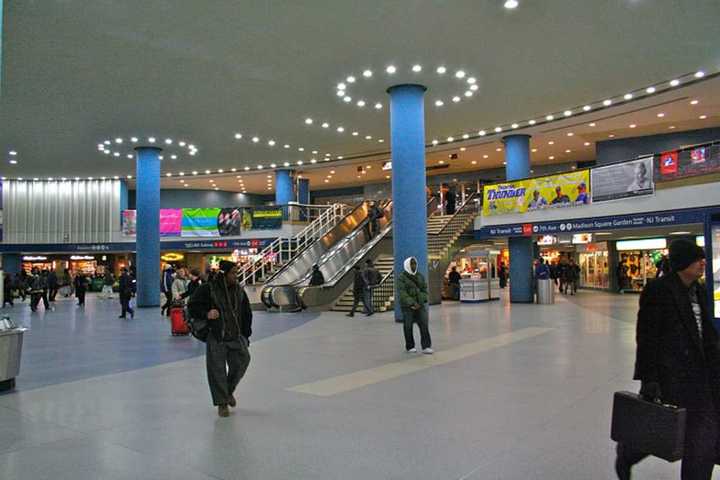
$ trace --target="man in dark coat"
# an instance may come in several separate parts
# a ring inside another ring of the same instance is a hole
[[[698,281],[705,271],[705,255],[703,249],[688,240],[675,240],[670,247],[671,273],[647,284],[641,295],[637,324],[637,349],[634,379],[642,381],[640,394],[648,400],[660,399],[664,402],[688,409],[681,479],[686,480],[710,480],[715,462],[718,457],[718,408],[720,398],[720,356],[718,337],[708,312],[706,291]],[[630,480],[631,467],[648,456],[619,443],[616,464],[616,472],[621,480]]]
[[[220,270],[211,281],[199,285],[188,301],[190,316],[195,319],[207,319],[210,331],[206,343],[206,361],[208,381],[213,402],[218,408],[218,416],[229,417],[229,407],[236,407],[234,392],[238,384],[243,377],[250,363],[249,340],[252,333],[252,311],[248,298],[237,277],[238,270],[235,263],[223,260],[219,263]]]
[[[366,302],[365,292],[366,282],[366,278],[363,271],[361,270],[360,265],[355,265],[353,270],[354,274],[353,287],[353,304],[350,312],[346,316],[353,317],[359,303],[362,302],[364,307],[365,313],[369,316],[370,311]]]
[[[126,318],[126,314],[129,313],[132,319],[134,317],[134,310],[130,307],[130,303],[134,289],[133,286],[133,280],[130,276],[127,268],[122,268],[119,280],[119,296],[121,307],[121,314],[118,318]]]
[[[321,271],[319,265],[315,264],[312,268],[311,278],[309,284],[311,286],[320,286],[324,284],[325,280],[324,276]]]
[[[384,212],[380,209],[375,201],[371,201],[368,211],[368,221],[366,225],[366,231],[368,240],[374,238],[379,232],[379,220],[384,217]]]

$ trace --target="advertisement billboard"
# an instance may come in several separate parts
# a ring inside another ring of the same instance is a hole
[[[681,150],[664,152],[659,155],[657,160],[658,166],[655,171],[655,182],[669,181],[711,173],[720,172],[720,145],[707,144]]]
[[[653,156],[647,156],[636,160],[592,169],[591,174],[592,199],[593,203],[647,195],[651,195],[655,192],[653,161]]]
[[[182,211],[182,237],[210,237],[219,236],[217,221],[221,208],[184,208]]]
[[[586,205],[590,203],[590,174],[588,169],[566,173],[489,185],[484,186],[483,215],[487,216],[529,212],[537,210]]]
[[[282,228],[283,212],[281,207],[268,207],[264,208],[260,207],[255,207],[252,211],[252,229],[278,229]]]

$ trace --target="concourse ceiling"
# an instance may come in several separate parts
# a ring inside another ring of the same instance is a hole
[[[388,100],[385,90],[396,83],[418,82],[426,85],[426,140],[537,118],[677,78],[704,70],[709,77],[719,71],[720,2],[693,0],[603,0],[575,2],[564,0],[521,0],[517,10],[504,9],[502,0],[308,1],[280,0],[252,1],[144,0],[29,0],[5,2],[0,100],[0,174],[10,177],[135,176],[130,137],[137,136],[140,144],[151,136],[194,144],[198,153],[190,156],[186,149],[164,155],[163,173],[253,168],[258,179],[267,175],[254,169],[302,161],[307,168],[312,157],[334,159],[323,169],[358,168],[349,159],[356,156],[380,166],[389,149]],[[502,166],[497,135],[438,146],[427,153],[430,165],[462,147],[470,168]],[[574,152],[572,161],[593,159],[592,145],[609,130],[576,127],[578,144],[537,156],[537,163],[560,161],[567,148]],[[706,87],[706,103],[718,102],[713,79],[669,93],[681,105],[688,89]],[[98,151],[99,142],[123,138],[118,157]],[[594,113],[610,122],[614,112],[631,114],[633,102]],[[322,186],[328,174],[306,169],[314,185]],[[533,142],[545,141],[552,127],[533,130]],[[680,128],[695,128],[698,120],[691,109]],[[697,128],[717,124],[716,109]],[[563,129],[583,117],[563,120],[556,129]],[[346,184],[362,180],[348,173],[342,176]],[[17,164],[9,164],[9,151],[16,151]],[[654,120],[652,132],[669,127]],[[344,95],[338,96],[338,83],[345,83]],[[440,65],[448,68],[444,75],[435,71]],[[223,175],[230,185],[237,176]],[[397,70],[392,75],[385,72],[392,64]]]

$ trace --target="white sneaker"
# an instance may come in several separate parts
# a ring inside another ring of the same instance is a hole
[[[407,353],[417,353],[417,349],[416,348],[412,348],[407,350]]]
[[[423,353],[429,355],[433,354],[434,352],[435,351],[431,348],[425,348],[424,350],[423,348]]]

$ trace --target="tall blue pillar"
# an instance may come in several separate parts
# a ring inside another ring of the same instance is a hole
[[[531,237],[511,237],[508,242],[510,257],[510,301],[514,303],[532,303],[534,298],[533,285],[533,241]],[[510,181],[530,177],[530,135],[518,134],[504,137],[506,166],[506,180]]]
[[[297,202],[302,205],[310,205],[310,183],[308,178],[299,178],[297,185]],[[309,218],[308,211],[305,207],[300,207],[300,215],[299,217],[300,221],[305,221]]]
[[[21,255],[13,253],[2,253],[2,270],[6,273],[10,273],[15,274],[20,272],[21,268]]]
[[[406,84],[389,87],[392,167],[393,230],[394,268],[396,279],[404,271],[404,259],[411,256],[417,258],[419,270],[428,281],[426,197],[424,102],[425,86]],[[403,319],[397,289],[395,295],[395,320]]]
[[[276,189],[275,201],[276,205],[283,205],[283,215],[284,219],[288,219],[288,212],[287,205],[291,202],[295,201],[295,197],[293,189],[293,170],[280,169],[275,171],[276,183],[275,187]]]
[[[156,147],[137,147],[136,152],[136,215],[137,219],[136,250],[137,290],[137,307],[155,307],[160,305],[160,235],[159,228],[160,206],[160,157],[161,149]]]

